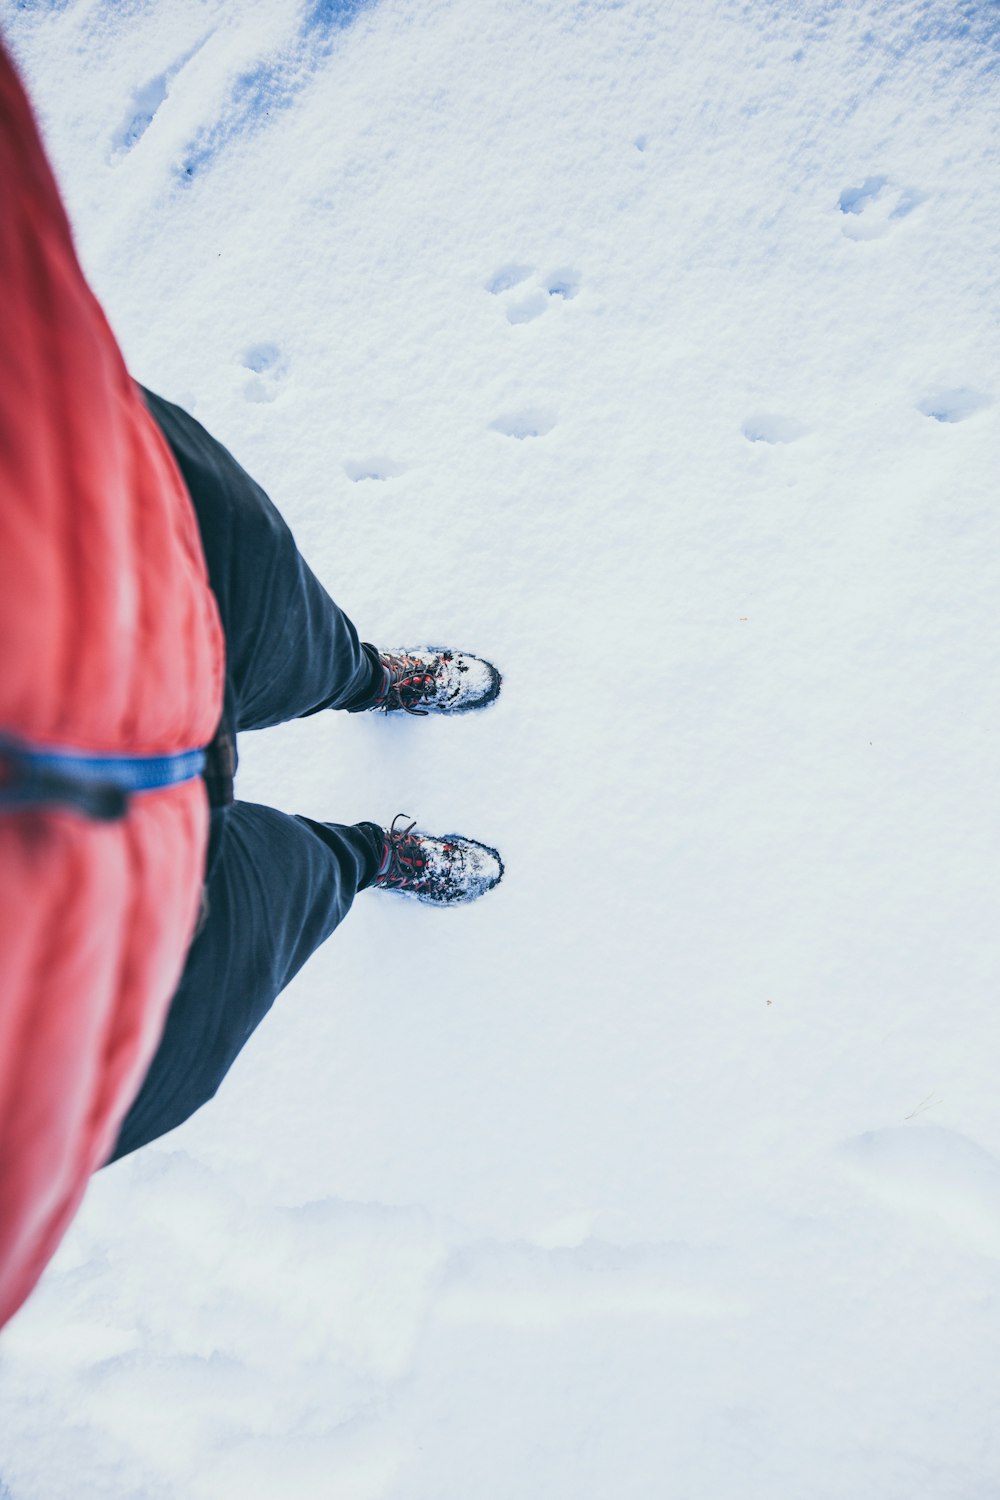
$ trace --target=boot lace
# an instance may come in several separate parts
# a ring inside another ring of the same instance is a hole
[[[423,702],[435,696],[438,684],[436,671],[417,658],[406,655],[381,655],[380,660],[391,676],[389,684],[379,705],[386,712],[398,707],[415,716],[427,716],[428,710],[419,706]],[[437,664],[451,658],[447,652],[437,659]]]
[[[404,827],[397,827],[401,820],[405,821],[407,814],[397,814],[386,834],[383,862],[386,868],[377,876],[377,884],[384,886],[406,886],[412,889],[419,884],[426,868],[426,857],[419,838],[410,837],[417,821],[411,821]]]

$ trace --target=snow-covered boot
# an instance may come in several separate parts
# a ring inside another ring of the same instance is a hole
[[[400,710],[419,716],[435,713],[461,713],[486,706],[497,698],[501,684],[501,675],[492,664],[473,655],[445,649],[428,647],[394,651],[379,650],[379,658],[385,675],[381,693],[366,708],[390,712]]]
[[[502,877],[504,868],[498,850],[460,835],[431,836],[417,830],[414,823],[397,827],[406,815],[398,814],[384,834],[383,858],[372,885],[434,904],[456,904],[477,899],[495,886]]]

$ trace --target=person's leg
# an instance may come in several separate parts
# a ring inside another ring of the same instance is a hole
[[[373,882],[437,903],[472,899],[499,881],[503,868],[495,851],[461,838],[432,839],[405,831],[389,835],[373,822],[350,826],[321,823],[238,801],[214,808],[207,866],[206,917],[193,942],[157,1053],[123,1124],[110,1161],[123,1156],[179,1125],[213,1095],[241,1049],[284,987],[345,917],[357,892]],[[193,499],[227,642],[226,707],[219,740],[232,740],[240,728],[258,728],[328,708],[358,709],[385,688],[385,674],[374,648],[360,644],[355,628],[310,572],[282,519],[265,494],[214,439],[181,409],[144,392],[150,410],[172,448]],[[234,746],[227,777],[236,766]]]
[[[181,982],[170,1009],[163,1037],[146,1078],[124,1121],[110,1161],[120,1158],[179,1125],[214,1095],[239,1052],[285,986],[345,917],[358,890],[372,882],[383,854],[383,831],[373,824],[346,826],[319,823],[253,804],[237,802],[214,817],[225,820],[226,830],[206,888],[207,914],[191,948]]]
[[[196,511],[204,553],[227,639],[226,730],[232,739],[240,728],[258,728],[331,708],[357,712],[370,708],[414,714],[458,714],[488,706],[499,694],[502,679],[493,664],[469,653],[439,647],[386,652],[360,640],[353,624],[320,584],[299,553],[288,527],[262,488],[241,467],[227,450],[184,410],[145,390],[145,401],[179,464]]]
[[[217,599],[227,642],[227,710],[233,731],[261,728],[328,708],[353,709],[365,704],[382,687],[384,675],[373,647],[361,645],[354,625],[325,590],[301,556],[289,528],[262,488],[245,472],[228,451],[185,411],[144,389],[144,399],[180,467],[196,511],[212,589]]]

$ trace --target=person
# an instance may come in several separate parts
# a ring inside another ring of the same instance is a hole
[[[476,900],[500,883],[504,866],[497,850],[466,836],[429,836],[399,814],[387,828],[374,821],[344,826],[233,799],[237,735],[329,709],[355,713],[462,714],[494,704],[502,687],[498,668],[473,654],[447,649],[385,650],[360,641],[355,627],[311,572],[274,503],[224,447],[184,410],[143,388],[146,405],[172,451],[195,509],[211,586],[219,607],[226,647],[224,708],[205,771],[212,806],[202,918],[169,1010],[162,1039],[109,1159],[115,1161],[181,1124],[214,1095],[250,1035],[309,957],[345,919],[359,891],[378,888],[440,907]]]
[[[27,1299],[72,1220],[95,1170],[174,1126],[208,1099],[279,992],[368,887],[439,905],[477,898],[499,882],[504,868],[496,850],[465,837],[432,837],[406,817],[343,827],[233,800],[237,732],[329,708],[418,714],[480,710],[496,699],[501,679],[492,665],[458,650],[387,651],[365,643],[305,565],[277,509],[228,454],[186,413],[137,386],[76,257],[70,226],[26,96],[8,54],[0,46],[0,782],[0,1327]]]

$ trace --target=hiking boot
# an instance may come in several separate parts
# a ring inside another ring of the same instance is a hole
[[[495,849],[460,835],[431,836],[416,830],[414,822],[398,827],[406,815],[398,814],[389,830],[383,830],[384,844],[382,862],[372,885],[434,904],[456,904],[477,899],[498,884],[503,874],[503,862]]]
[[[501,675],[491,663],[472,655],[439,648],[417,648],[412,650],[379,651],[379,659],[384,671],[384,682],[379,695],[365,706],[365,710],[380,710],[387,713],[400,710],[418,716],[441,713],[460,713],[483,707],[495,700],[500,692]]]

